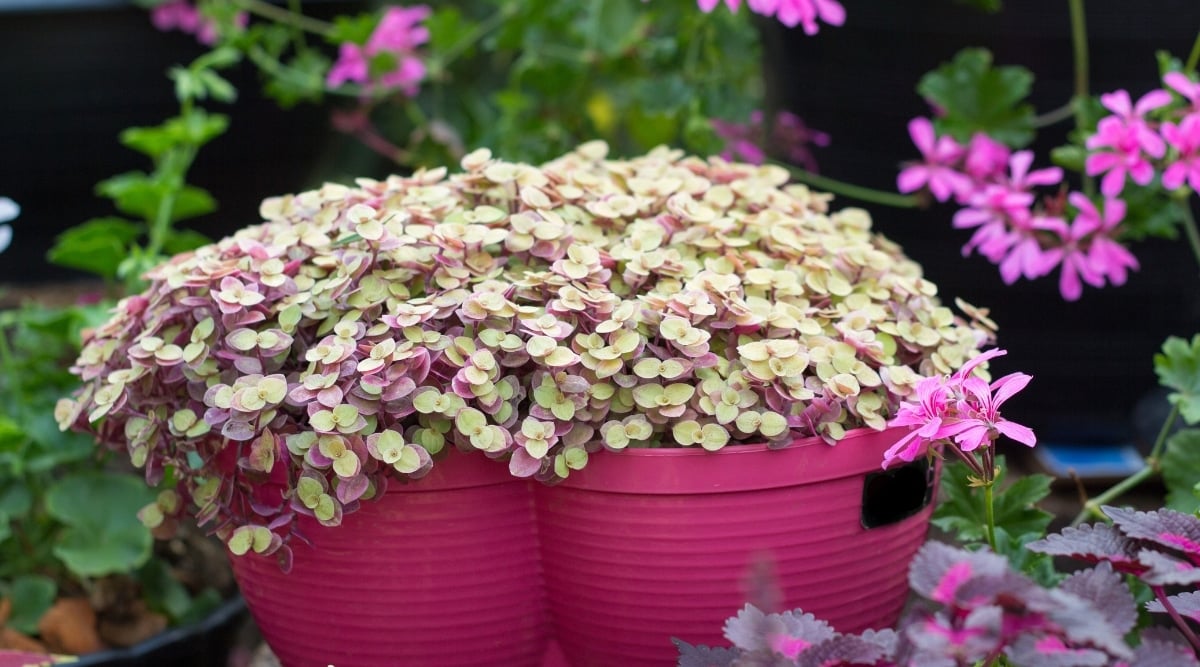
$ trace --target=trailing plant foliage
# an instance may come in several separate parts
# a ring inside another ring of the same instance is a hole
[[[484,150],[465,157],[461,175],[440,169],[269,199],[260,211],[267,221],[152,270],[149,290],[121,301],[111,320],[92,332],[75,368],[86,384],[78,396],[59,405],[60,425],[92,430],[111,447],[127,451],[152,484],[174,474],[185,502],[148,511],[151,520],[176,515],[189,503],[238,552],[274,553],[286,544],[298,513],[330,526],[396,481],[424,476],[444,448],[481,452],[506,461],[512,474],[549,481],[565,478],[598,451],[638,446],[699,446],[711,450],[746,441],[782,446],[797,437],[819,436],[832,443],[857,426],[881,429],[924,375],[952,372],[973,357],[991,332],[954,316],[897,246],[872,233],[862,210],[828,211],[826,197],[786,183],[783,169],[697,159],[664,148],[632,161],[606,160],[606,145],[594,142],[540,168],[497,160]]]

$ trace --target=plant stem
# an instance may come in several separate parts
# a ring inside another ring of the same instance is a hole
[[[1184,72],[1189,73],[1194,72],[1200,62],[1200,31],[1198,33],[1189,56],[1184,67]]]
[[[273,5],[263,0],[233,0],[236,5],[249,12],[278,23],[319,35],[326,36],[332,33],[333,25],[327,22],[312,18],[296,12]]]
[[[1144,467],[1099,495],[1087,501],[1070,525],[1077,526],[1090,515],[1102,517],[1101,507],[1119,497],[1160,471],[1160,456],[1168,436],[1179,415],[1179,405],[1175,404],[1162,426],[1150,453],[1144,463]]]
[[[816,174],[800,168],[777,162],[781,166],[786,167],[796,181],[840,195],[866,202],[873,203],[899,208],[916,208],[921,205],[922,199],[915,195],[905,195],[878,190],[848,183]]]
[[[298,50],[302,50],[306,48],[306,44],[304,31],[297,26],[292,26],[292,36],[294,47]],[[299,16],[302,15],[301,0],[288,0],[288,8],[292,14]]]
[[[1038,128],[1046,127],[1068,119],[1074,115],[1076,106],[1072,100],[1052,110],[1037,116],[1033,119],[1033,127]]]
[[[1152,586],[1151,588],[1157,599],[1163,606],[1180,631],[1190,643],[1194,651],[1200,653],[1200,640],[1179,613],[1170,602],[1164,590],[1163,586]]]
[[[985,525],[987,541],[993,552],[998,552],[995,534],[994,503],[993,490],[994,482],[990,482],[984,485],[984,495]]]
[[[1183,227],[1193,253],[1198,263],[1200,263],[1200,230],[1198,230],[1197,223],[1192,213],[1189,201],[1185,200],[1176,200],[1181,213]]]
[[[1073,103],[1076,129],[1083,130],[1086,120],[1085,115],[1086,101],[1089,96],[1089,63],[1088,40],[1083,0],[1068,0],[1070,13],[1074,68],[1075,70]],[[1085,174],[1083,178],[1083,186],[1085,194],[1092,195],[1095,188],[1093,179]]]

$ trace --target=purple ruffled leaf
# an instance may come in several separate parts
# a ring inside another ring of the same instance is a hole
[[[1139,576],[1143,581],[1152,586],[1177,585],[1186,585],[1200,583],[1200,569],[1191,563],[1161,552],[1152,550],[1144,550],[1139,553],[1138,559],[1149,568]]]
[[[1200,665],[1192,649],[1176,630],[1172,629],[1151,627],[1143,630],[1141,636],[1142,642],[1134,651],[1134,658],[1129,663],[1120,663],[1120,667],[1190,667],[1196,667]]]
[[[1181,551],[1195,562],[1200,562],[1200,519],[1192,515],[1168,509],[1145,512],[1106,506],[1102,510],[1114,521],[1118,529],[1131,538],[1146,540],[1165,547]]]
[[[796,667],[827,667],[833,665],[874,665],[885,659],[890,660],[893,656],[878,643],[854,635],[840,635],[806,649],[795,662]]]
[[[1132,594],[1124,584],[1123,577],[1114,571],[1110,563],[1104,562],[1093,568],[1072,574],[1060,584],[1059,589],[1065,592],[1073,594],[1091,603],[1099,612],[1103,614],[1108,622],[1119,634],[1124,635],[1135,626],[1137,618],[1137,606]]]
[[[1092,563],[1109,562],[1117,572],[1139,574],[1147,568],[1137,558],[1138,545],[1109,524],[1098,524],[1064,528],[1060,534],[1053,534],[1025,545],[1031,551],[1057,556],[1066,556]]]
[[[1200,591],[1192,591],[1170,596],[1166,598],[1178,613],[1200,623]],[[1155,613],[1167,613],[1163,604],[1158,600],[1150,600],[1145,607],[1147,611]]]
[[[1018,638],[1004,651],[1014,665],[1036,665],[1040,667],[1102,667],[1109,664],[1109,656],[1104,652],[1087,648],[1076,648],[1065,645],[1057,636],[1038,636],[1025,634]]]
[[[973,577],[997,575],[1007,571],[1007,562],[1003,557],[987,552],[970,552],[938,542],[927,542],[916,555],[909,570],[909,581],[913,590],[924,597],[946,604],[955,598],[960,587]]]
[[[737,615],[726,622],[723,635],[736,647],[746,651],[758,651],[762,650],[795,656],[806,647],[832,638],[836,633],[829,624],[816,618],[811,614],[803,614],[796,612],[787,612],[780,614],[766,614],[748,603]]]
[[[711,648],[703,645],[695,646],[681,640],[673,638],[672,641],[679,650],[680,654],[677,663],[677,667],[730,667],[740,654],[736,649],[719,647]]]

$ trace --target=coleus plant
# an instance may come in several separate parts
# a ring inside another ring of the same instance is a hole
[[[1105,507],[1117,524],[1074,527],[1030,546],[1038,550],[1082,558],[1096,565],[1075,572],[1050,589],[1011,569],[1007,559],[986,550],[970,551],[934,541],[923,546],[910,567],[909,580],[917,601],[895,629],[871,630],[856,634],[841,633],[802,610],[769,613],[750,603],[726,623],[723,633],[733,647],[694,646],[677,639],[680,667],[852,667],[959,667],[1003,665],[1014,667],[1135,667],[1200,665],[1194,633],[1182,616],[1200,621],[1199,593],[1163,596],[1145,606],[1150,612],[1169,612],[1177,626],[1141,629],[1133,646],[1125,640],[1138,623],[1137,603],[1122,574],[1137,575],[1160,591],[1164,584],[1195,583],[1196,538],[1200,536],[1200,519],[1170,511],[1144,513]],[[1169,554],[1184,554],[1188,561],[1183,570],[1172,572],[1172,564],[1185,562]]]
[[[149,272],[150,288],[119,303],[110,321],[93,331],[74,369],[85,382],[81,392],[59,404],[59,425],[91,431],[110,447],[126,450],[153,485],[169,476],[178,486],[142,514],[153,526],[171,521],[188,506],[237,552],[278,553],[286,566],[295,515],[308,515],[331,527],[394,481],[423,477],[446,448],[506,459],[511,474],[554,482],[585,466],[590,454],[629,447],[696,446],[712,451],[737,442],[784,446],[804,435],[837,442],[849,428],[881,428],[925,375],[953,372],[992,336],[969,305],[970,323],[937,302],[936,289],[893,243],[871,233],[869,216],[857,209],[829,212],[828,197],[789,185],[783,169],[700,159],[662,148],[632,161],[606,160],[607,146],[596,141],[541,167],[495,160],[486,149],[467,155],[459,175],[437,169],[269,199],[260,208],[266,222],[172,260]]]

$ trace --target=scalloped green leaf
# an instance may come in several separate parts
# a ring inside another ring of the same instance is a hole
[[[112,473],[87,472],[64,477],[47,490],[45,500],[47,513],[65,526],[52,552],[77,576],[94,577],[131,570],[144,564],[150,555],[152,540],[150,533],[139,521],[137,514],[142,507],[154,501],[154,493],[137,477]]]
[[[1168,338],[1163,344],[1161,353],[1155,355],[1154,360],[1155,370],[1162,386],[1174,390],[1168,397],[1171,403],[1177,406],[1182,417],[1189,424],[1200,423],[1200,334],[1196,334],[1189,343],[1186,339],[1173,336]]]

